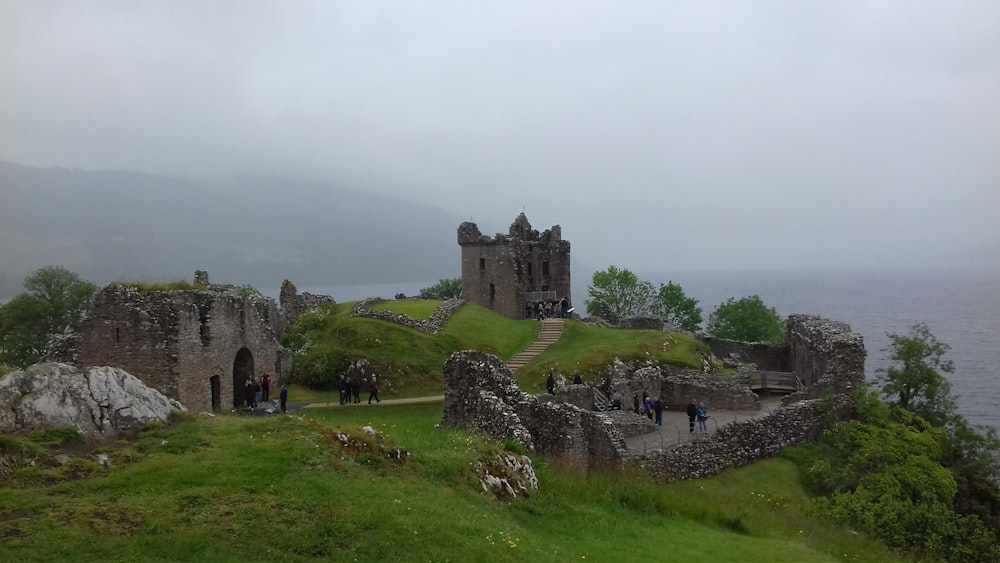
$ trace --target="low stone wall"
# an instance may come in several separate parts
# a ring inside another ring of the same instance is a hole
[[[431,334],[438,334],[444,327],[451,315],[464,305],[465,301],[461,299],[448,299],[432,312],[428,320],[414,319],[406,315],[389,311],[372,309],[376,305],[387,300],[380,298],[369,298],[357,303],[352,309],[351,316],[373,318],[402,325],[423,332]]]
[[[846,397],[842,397],[829,404],[824,400],[808,400],[780,409],[767,416],[728,424],[709,437],[699,440],[680,443],[669,447],[635,456],[629,460],[664,481],[684,480],[713,476],[730,467],[739,467],[775,455],[787,446],[803,443],[816,438],[822,430],[824,410],[831,408],[850,409],[850,403]]]
[[[596,464],[604,466],[616,463],[627,454],[624,438],[606,414],[584,410],[570,404],[553,401],[551,396],[540,397],[524,393],[518,386],[507,367],[496,356],[476,351],[461,351],[452,355],[444,366],[445,393],[444,426],[461,427],[480,432],[498,440],[515,440],[523,444],[526,449],[539,452],[552,460],[575,467],[586,468]]]

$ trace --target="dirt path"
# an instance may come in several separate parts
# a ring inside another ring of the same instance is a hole
[[[385,399],[378,403],[374,403],[370,405],[364,400],[359,403],[349,403],[341,406],[338,402],[324,403],[312,403],[304,405],[300,408],[310,409],[311,408],[338,408],[347,407],[378,406],[407,405],[437,403],[439,402],[443,403],[444,399],[442,394],[437,396],[432,396],[392,399]]]

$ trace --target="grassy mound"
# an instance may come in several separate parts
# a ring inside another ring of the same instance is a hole
[[[650,362],[656,365],[667,365],[700,369],[704,358],[710,354],[709,348],[703,343],[687,336],[651,330],[628,330],[599,327],[567,320],[561,339],[552,345],[530,363],[518,371],[516,375],[523,390],[536,393],[545,391],[545,380],[550,370],[568,376],[578,373],[583,377],[585,383],[598,384],[604,376],[607,365],[616,358],[638,365]]]
[[[294,379],[308,387],[330,387],[351,361],[364,358],[370,361],[383,376],[384,391],[387,396],[411,396],[440,393],[443,389],[441,375],[444,362],[455,351],[470,349],[487,351],[507,360],[538,338],[538,322],[510,320],[477,305],[467,304],[457,311],[438,335],[432,335],[393,323],[375,319],[350,317],[353,302],[326,306],[302,316],[297,324],[286,332],[284,344],[293,351]],[[387,302],[381,306],[395,312],[419,315],[422,309],[428,316],[441,302],[407,300]]]
[[[778,458],[704,480],[661,486],[638,473],[624,472],[585,474],[536,461],[540,487],[527,498],[504,503],[483,492],[473,474],[474,463],[499,451],[501,446],[460,431],[433,428],[440,420],[440,405],[311,410],[304,416],[190,418],[171,427],[144,431],[136,442],[121,447],[130,455],[114,456],[111,466],[53,484],[0,484],[0,561],[300,561],[320,559],[342,561],[618,561],[635,552],[647,560],[706,561],[898,561],[881,545],[814,517],[792,463]],[[374,444],[360,429],[370,423],[386,437],[384,443]],[[395,447],[411,452],[406,464],[382,453]]]
[[[353,302],[323,307],[302,317],[286,334],[284,344],[293,350],[294,380],[302,385],[316,389],[329,389],[351,361],[361,358],[368,359],[383,376],[383,396],[402,397],[442,393],[442,364],[454,351],[472,349],[493,353],[506,362],[538,338],[541,323],[531,320],[510,320],[478,305],[467,304],[452,316],[439,335],[431,335],[383,320],[350,317]],[[698,369],[709,352],[705,344],[686,336],[649,330],[626,330],[597,327],[567,320],[562,338],[516,374],[524,389],[530,392],[544,392],[544,380],[550,369],[568,376],[579,372],[587,383],[597,383],[608,363],[617,358],[639,364],[671,365]],[[425,319],[443,302],[434,300],[399,300],[380,303],[377,308]]]

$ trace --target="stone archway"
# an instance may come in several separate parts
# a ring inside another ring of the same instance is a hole
[[[254,359],[252,353],[245,347],[240,349],[237,353],[233,363],[233,407],[238,408],[246,405],[246,380],[254,377]]]

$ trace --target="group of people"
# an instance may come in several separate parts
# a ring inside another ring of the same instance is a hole
[[[643,390],[641,401],[639,393],[633,393],[633,410],[635,414],[641,414],[652,420],[658,425],[662,426],[662,414],[665,407],[664,401],[659,397],[652,397],[647,390]],[[708,434],[707,427],[708,413],[704,402],[699,403],[692,399],[686,409],[689,421],[689,432],[694,434],[696,422],[699,433]]]
[[[691,399],[686,410],[689,421],[689,433],[695,433],[695,423],[697,422],[699,433],[707,434],[707,421],[708,417],[706,408],[704,402],[696,403],[694,399]]]
[[[269,399],[270,388],[272,383],[270,376],[265,373],[258,379],[249,376],[245,382],[245,403],[248,408],[257,408],[262,401],[266,403]]]
[[[342,405],[362,402],[360,397],[362,382],[361,380],[348,380],[343,374],[338,379],[337,386],[339,393],[339,404]],[[380,385],[377,376],[373,374],[370,377],[363,380],[369,385],[369,393],[368,404],[375,400],[377,405],[380,401],[379,393]]]
[[[561,318],[569,318],[571,307],[568,300],[563,297],[556,301],[550,300],[540,300],[533,303],[527,302],[525,306],[525,318],[530,319],[541,320],[554,317]]]
[[[265,372],[260,378],[256,379],[252,377],[248,377],[245,382],[244,401],[247,408],[255,409],[259,406],[261,402],[267,403],[270,399],[270,391],[272,384],[272,378]],[[283,385],[279,394],[280,406],[281,412],[287,412],[287,400],[288,392],[287,385]]]
[[[633,393],[633,409],[636,414],[641,414],[654,421],[657,425],[662,426],[662,415],[664,408],[664,403],[661,397],[653,398],[645,388],[643,391],[643,398],[640,403],[639,393]]]

